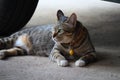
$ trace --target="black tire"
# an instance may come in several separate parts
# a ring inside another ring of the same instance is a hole
[[[0,36],[6,36],[10,35],[10,34],[15,32],[16,31],[17,31],[23,27],[24,27],[24,25],[28,22],[32,15],[33,14],[38,2],[38,0],[0,0]]]

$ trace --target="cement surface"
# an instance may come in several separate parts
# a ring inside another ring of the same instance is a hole
[[[60,67],[55,64],[55,63],[48,61],[50,60],[46,57],[32,56],[25,56],[13,57],[9,58],[6,60],[0,60],[0,80],[120,80],[120,4],[118,3],[109,2],[98,0],[39,0],[39,3],[35,13],[34,14],[32,18],[26,26],[29,27],[38,25],[56,23],[56,11],[59,9],[63,10],[63,11],[66,15],[70,16],[73,12],[77,14],[77,18],[85,25],[89,32],[93,43],[96,49],[97,54],[99,59],[98,62],[89,65],[85,67],[75,67],[74,63],[70,63],[70,66],[66,67]]]

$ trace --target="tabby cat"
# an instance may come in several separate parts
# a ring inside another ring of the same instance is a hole
[[[49,56],[50,60],[57,63],[60,66],[64,67],[69,65],[68,61],[69,59],[76,60],[75,65],[78,66],[84,66],[91,62],[95,61],[96,59],[95,49],[94,48],[90,40],[88,32],[86,28],[78,21],[77,22],[77,17],[75,13],[71,14],[71,16],[69,17],[64,16],[64,13],[60,10],[58,10],[57,13],[57,17],[58,21],[57,24],[45,25],[43,26],[31,27],[24,29],[21,30],[15,33],[8,37],[2,38],[0,40],[0,59],[3,59],[9,56],[26,55],[36,55],[45,56]]]

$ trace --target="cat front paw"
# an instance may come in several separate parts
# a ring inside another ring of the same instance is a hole
[[[78,60],[75,62],[75,66],[80,67],[82,67],[86,65],[85,61],[80,59],[81,60]]]
[[[57,64],[62,67],[64,67],[68,66],[68,61],[66,60],[57,60]]]
[[[5,58],[5,53],[2,51],[0,51],[0,60],[1,60]]]

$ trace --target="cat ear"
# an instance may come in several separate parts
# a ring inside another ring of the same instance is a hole
[[[75,13],[71,13],[73,14],[69,17],[68,23],[72,24],[74,27],[76,25],[77,17]]]
[[[57,11],[57,16],[58,22],[60,20],[63,15],[64,17],[64,13],[60,10]]]

